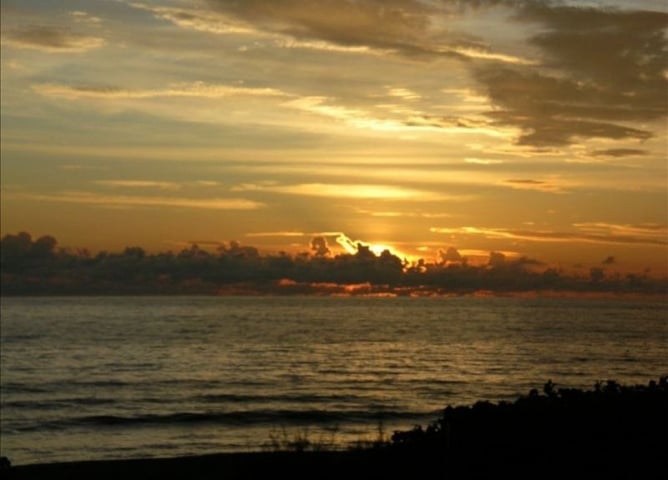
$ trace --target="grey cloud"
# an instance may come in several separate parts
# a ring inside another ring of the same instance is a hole
[[[491,101],[502,109],[487,113],[494,123],[519,127],[524,131],[517,142],[522,145],[545,146],[564,145],[572,142],[575,137],[645,140],[651,136],[651,132],[617,123],[626,120],[648,120],[658,118],[665,113],[665,108],[658,103],[652,106],[642,106],[635,108],[631,105],[633,100],[613,91],[605,92],[595,85],[580,85],[577,81],[549,76],[531,71],[505,68],[483,68],[477,70],[476,77],[483,84]]]
[[[390,51],[413,57],[449,56],[462,59],[466,57],[452,47],[480,47],[479,42],[467,35],[441,32],[438,38],[429,38],[427,33],[430,23],[430,15],[437,11],[436,7],[417,0],[369,0],[365,1],[343,0],[283,0],[279,2],[266,0],[208,0],[211,6],[225,15],[248,23],[265,31],[290,36],[299,40],[318,40],[345,46],[361,46]]]
[[[329,255],[331,251],[330,250],[326,238],[322,237],[323,236],[320,236],[312,238],[311,243],[311,249],[314,253],[315,256],[319,257],[323,257]]]
[[[601,263],[605,265],[611,265],[616,263],[616,260],[614,256],[609,256],[605,258]]]
[[[546,183],[547,182],[530,179],[510,179],[505,181],[508,183],[524,184],[533,185],[542,185]]]
[[[422,114],[422,115],[412,117],[412,118],[404,122],[404,125],[414,127],[450,128],[468,128],[470,129],[489,126],[484,120],[461,117],[447,116],[438,116]]]
[[[591,153],[594,156],[623,157],[628,156],[637,156],[646,155],[649,153],[647,150],[627,148],[617,148],[615,149],[610,149],[596,150]]]
[[[442,262],[462,262],[464,259],[456,248],[450,246],[445,252],[441,251],[439,252]]]
[[[493,252],[490,252],[489,260],[488,264],[493,267],[500,267],[504,265],[506,260],[506,257],[503,253],[499,252],[491,251]]]
[[[81,52],[100,47],[106,42],[101,38],[73,33],[68,30],[49,26],[32,26],[24,28],[11,30],[3,33],[3,40],[9,44],[21,48],[28,48],[47,51],[58,52]]]
[[[499,69],[485,66],[476,68],[475,75],[491,100],[499,109],[488,114],[497,124],[516,126],[523,131],[517,143],[536,146],[551,146],[571,143],[575,137],[643,140],[652,136],[645,126],[631,127],[626,122],[645,122],[663,118],[668,112],[668,83],[664,73],[668,62],[668,52],[665,31],[668,26],[668,15],[660,12],[644,12],[558,6],[543,2],[527,2],[518,7],[516,19],[541,26],[544,30],[529,39],[542,53],[540,72],[532,66]]]
[[[657,104],[660,97],[666,99],[666,80],[663,73],[668,63],[668,55],[665,31],[668,26],[668,14],[659,12],[623,11],[568,7],[549,8],[535,4],[524,9],[525,16],[536,20],[546,26],[548,30],[533,37],[531,41],[545,52],[548,64],[574,74],[581,80],[593,82],[596,87],[609,94],[615,91],[617,95],[615,107],[627,106],[640,111],[649,118],[666,114],[665,102]]]

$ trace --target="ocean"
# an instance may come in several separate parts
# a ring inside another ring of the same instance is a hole
[[[512,400],[551,380],[559,387],[591,388],[595,382],[613,379],[625,384],[641,384],[668,374],[668,304],[610,299],[454,297],[448,298],[278,297],[2,297],[0,324],[0,453],[16,464],[96,459],[155,457],[282,448],[306,439],[317,448],[337,448],[390,436],[393,431],[431,423],[445,406],[471,404],[479,400]]]

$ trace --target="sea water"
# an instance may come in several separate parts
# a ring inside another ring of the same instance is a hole
[[[281,448],[303,439],[314,445],[336,448],[389,436],[394,430],[429,424],[446,405],[471,404],[479,400],[511,400],[551,380],[559,386],[591,388],[595,382],[613,379],[625,384],[645,383],[668,373],[668,311],[666,303],[614,300],[535,298],[203,297],[60,297],[1,298],[0,452],[16,464],[92,459],[168,456]]]

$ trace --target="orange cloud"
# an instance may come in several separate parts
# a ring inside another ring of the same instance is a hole
[[[576,232],[563,232],[548,230],[521,230],[498,228],[472,227],[442,228],[431,228],[430,232],[454,235],[465,235],[480,236],[490,239],[497,239],[520,240],[536,242],[561,243],[577,242],[603,244],[621,244],[668,245],[668,227],[658,225],[640,226],[614,225],[602,223],[585,223],[574,225],[580,230]]]
[[[103,195],[87,192],[64,192],[56,194],[35,194],[19,193],[5,194],[17,198],[38,201],[72,203],[104,206],[109,207],[172,207],[221,210],[255,210],[265,206],[261,203],[245,199],[231,198],[209,198],[201,199],[176,197],[148,196]]]

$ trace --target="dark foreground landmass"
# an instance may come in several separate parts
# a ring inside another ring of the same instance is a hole
[[[540,479],[593,478],[664,479],[668,470],[668,377],[644,386],[621,386],[612,381],[596,385],[592,392],[573,389],[557,389],[548,381],[542,393],[533,391],[512,403],[479,402],[470,407],[446,408],[441,417],[426,428],[417,427],[410,431],[396,432],[389,441],[349,451],[317,451],[304,444],[296,451],[285,451],[211,455],[177,458],[78,462],[17,466],[2,471],[2,477],[10,479],[126,479],[130,478],[245,479],[257,478],[298,479],[383,478],[530,478]]]

